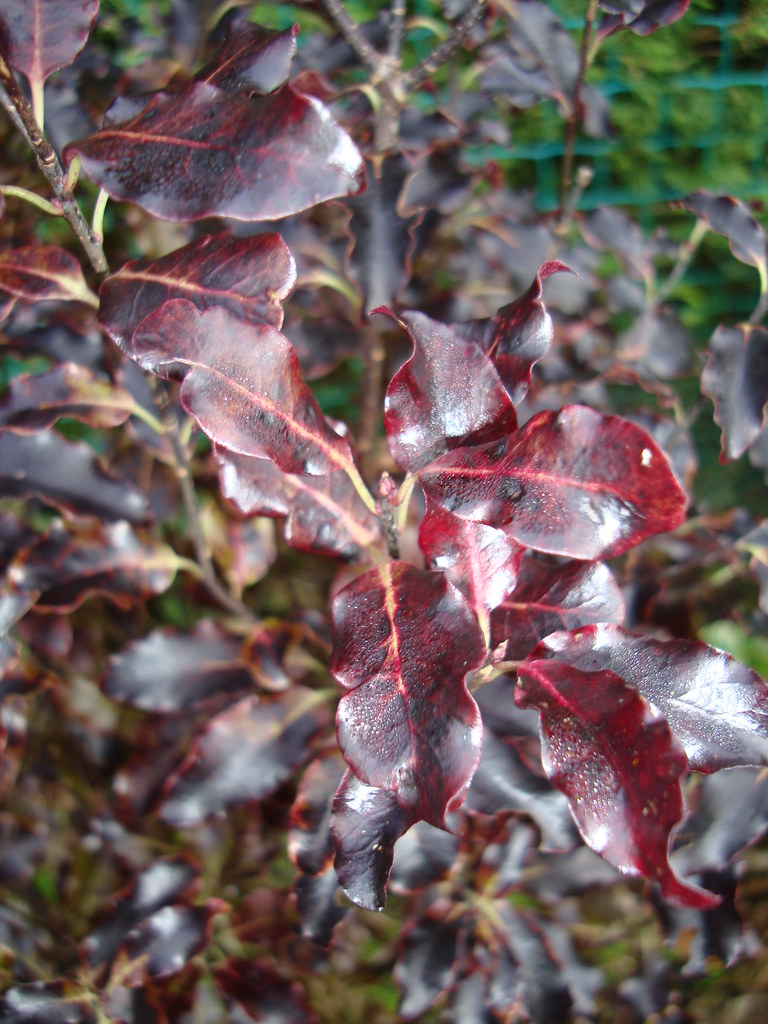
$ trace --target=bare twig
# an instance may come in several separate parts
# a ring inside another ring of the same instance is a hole
[[[404,21],[406,10],[406,4],[405,0],[393,0],[390,11],[390,20],[387,53],[388,58],[393,62],[399,60],[401,51],[403,34]]]
[[[62,213],[80,242],[94,270],[101,275],[107,274],[109,269],[102,245],[92,232],[78,206],[57,156],[50,143],[43,133],[32,110],[4,59],[0,56],[0,100],[17,128],[34,153],[38,165],[48,181]]]
[[[381,76],[384,71],[382,57],[368,41],[358,25],[348,15],[341,0],[323,0],[323,4],[327,12],[344,38],[363,64],[369,68],[376,76]]]
[[[472,6],[455,25],[450,35],[432,54],[416,67],[402,76],[402,87],[406,94],[415,90],[429,78],[458,51],[473,28],[480,20],[488,8],[488,0],[474,0]]]
[[[651,296],[654,306],[658,308],[671,294],[686,272],[698,248],[709,229],[707,222],[703,218],[697,220],[689,238],[681,244],[675,264],[664,282],[653,297]]]
[[[592,34],[598,11],[598,0],[590,0],[581,41],[578,72],[571,98],[571,108],[567,121],[567,130],[561,184],[561,208],[566,208],[569,193],[573,184],[573,171],[575,142],[578,127],[583,119],[581,93],[586,73],[597,51],[591,45]]]

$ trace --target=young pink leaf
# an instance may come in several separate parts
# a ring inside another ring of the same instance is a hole
[[[166,378],[182,377],[181,402],[211,440],[238,454],[272,459],[284,472],[320,475],[354,466],[349,444],[328,425],[310,390],[302,380],[297,355],[287,339],[270,325],[249,324],[223,306],[213,306],[201,312],[187,299],[172,299],[140,323],[134,335],[129,355],[145,368]]]
[[[73,256],[64,250],[53,246],[23,246],[0,253],[0,291],[34,302],[47,300],[79,301],[92,305],[96,305],[96,298],[86,284],[80,264]]]
[[[25,74],[34,90],[40,87],[53,72],[72,63],[85,45],[98,13],[99,0],[4,0],[0,14],[0,36],[3,40],[7,61],[12,68]]]
[[[473,341],[490,357],[514,405],[520,404],[530,385],[532,368],[549,350],[553,336],[552,323],[542,300],[542,280],[554,273],[571,269],[559,260],[542,263],[528,291],[511,303],[499,309],[493,317],[453,325],[453,330],[458,334]]]
[[[564,564],[527,552],[523,557],[516,586],[491,615],[491,648],[504,644],[501,660],[518,660],[526,656],[541,639],[553,632],[599,622],[622,622],[624,617],[624,601],[619,587],[610,571],[604,564],[574,561]]]
[[[556,633],[544,640],[530,655],[530,659],[549,659],[582,672],[608,671],[617,674],[633,687],[665,717],[671,730],[684,747],[692,770],[706,773],[737,766],[768,764],[768,685],[754,672],[726,653],[704,643],[682,640],[660,641],[648,636],[634,636],[615,624],[592,625],[576,631]]]
[[[481,723],[478,708],[465,686],[466,675],[481,665],[486,653],[480,626],[460,593],[443,574],[422,570],[402,562],[390,562],[368,571],[341,590],[331,606],[335,641],[329,668],[348,692],[340,702],[337,714],[337,734],[342,753],[355,774],[366,784],[392,791],[402,809],[442,827],[446,813],[461,805],[480,755]]]
[[[708,347],[708,360],[701,377],[701,389],[715,404],[714,420],[722,429],[721,461],[736,459],[755,441],[765,425],[768,402],[768,331],[759,325],[743,324],[733,327],[720,325],[710,339]]]
[[[509,439],[470,449],[460,449],[444,455],[422,470],[418,477],[428,496],[447,510],[476,521],[507,528],[507,532],[521,545],[550,553],[591,560],[618,555],[652,535],[674,529],[684,520],[686,499],[663,452],[645,430],[620,417],[606,416],[583,406],[565,406],[557,412],[542,411]]]
[[[156,93],[139,113],[125,121],[107,126],[88,138],[68,145],[63,152],[67,163],[79,155],[85,173],[114,199],[136,202],[155,216],[173,220],[197,220],[211,216],[224,216],[240,220],[259,221],[284,217],[330,199],[357,193],[364,187],[363,160],[349,136],[333,121],[327,109],[315,99],[302,96],[287,85],[266,96],[231,95],[204,81],[192,81],[180,90]]]
[[[688,767],[687,757],[662,717],[613,671],[581,671],[563,662],[536,658],[538,648],[520,667],[515,699],[520,706],[539,710],[543,765],[551,782],[567,796],[575,822],[588,846],[622,871],[658,882],[665,898],[685,906],[704,908],[716,906],[717,898],[675,876],[668,859],[671,832],[685,813],[680,782]]]
[[[6,392],[0,399],[0,430],[8,428],[20,433],[32,433],[46,429],[63,416],[76,419],[95,428],[108,428],[122,424],[128,419],[135,405],[133,398],[127,391],[99,378],[88,369],[73,363],[64,363],[40,374],[20,375],[11,381]]]
[[[296,279],[295,262],[280,236],[272,233],[240,238],[221,232],[214,235],[206,235],[159,259],[130,261],[103,281],[99,294],[99,320],[119,347],[130,354],[131,339],[140,322],[171,298],[186,298],[201,311],[213,305],[225,306],[246,321],[280,328],[284,319],[280,302],[290,293]]]
[[[384,421],[390,449],[398,465],[413,473],[440,455],[462,445],[480,444],[505,435],[516,428],[517,422],[514,407],[491,360],[475,345],[450,328],[433,320],[418,312],[406,312],[397,318],[385,307],[374,310],[396,319],[408,333],[414,345],[414,354],[394,375],[386,392]]]

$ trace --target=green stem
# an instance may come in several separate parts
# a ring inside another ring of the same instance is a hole
[[[757,268],[760,278],[760,294],[758,302],[749,319],[749,324],[756,324],[760,323],[768,310],[768,269],[765,262],[759,262]]]
[[[18,186],[8,185],[0,185],[0,191],[3,195],[21,199],[40,209],[49,215],[59,217],[64,215],[62,209],[49,201],[26,189]]]
[[[677,286],[687,271],[697,250],[709,230],[706,220],[698,219],[695,223],[689,238],[680,246],[677,259],[667,278],[655,294],[651,292],[648,297],[651,305],[658,307],[667,299]]]
[[[94,209],[91,230],[95,238],[101,243],[103,243],[103,219],[109,197],[108,193],[104,189],[100,189]]]
[[[345,470],[357,493],[369,511],[378,516],[378,509],[377,504],[370,491],[364,481],[357,467],[353,462],[345,466]]]
[[[44,130],[44,82],[36,80],[31,83],[31,91],[32,109],[37,123],[41,132]]]

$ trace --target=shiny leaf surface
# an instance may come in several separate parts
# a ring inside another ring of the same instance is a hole
[[[453,985],[455,981],[453,966],[457,955],[459,930],[456,922],[444,920],[438,911],[434,911],[413,922],[404,931],[400,954],[394,970],[394,977],[403,992],[398,1014],[406,1020],[418,1018],[428,1009],[441,993]]]
[[[57,981],[49,982],[37,981],[11,987],[0,998],[0,1024],[97,1024],[97,1017],[94,1011],[91,994],[70,983]]]
[[[0,398],[0,429],[9,427],[18,432],[34,432],[47,429],[60,417],[74,418],[95,428],[108,428],[122,424],[127,420],[134,406],[134,401],[127,391],[98,378],[86,368],[73,363],[64,363],[40,374],[17,376],[11,381],[7,390]]]
[[[710,339],[708,347],[708,361],[701,377],[701,391],[713,400],[715,407],[714,419],[722,429],[721,460],[736,459],[757,439],[765,424],[768,401],[768,330],[758,325],[745,324],[732,327],[720,325]]]
[[[78,301],[95,305],[95,297],[86,284],[80,264],[72,255],[59,247],[41,246],[24,246],[3,251],[0,255],[0,292],[30,301],[53,300]]]
[[[766,237],[765,230],[751,214],[747,205],[743,202],[726,195],[718,195],[702,190],[686,197],[680,205],[706,221],[711,230],[727,237],[733,255],[742,262],[757,267],[766,265]]]
[[[0,31],[10,66],[24,73],[34,88],[40,86],[53,72],[72,63],[86,43],[99,9],[99,0],[4,0],[0,14]]]

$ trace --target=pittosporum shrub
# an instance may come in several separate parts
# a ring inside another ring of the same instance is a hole
[[[693,425],[711,409],[689,386],[698,376],[722,435],[722,458],[767,466],[766,234],[742,201],[701,191],[680,199],[675,216],[690,234],[681,244],[581,199],[590,174],[573,159],[579,132],[604,132],[608,115],[585,73],[618,31],[649,34],[683,16],[688,2],[589,2],[580,45],[540,0],[391,3],[359,22],[339,0],[271,7],[272,29],[253,23],[246,3],[203,17],[195,2],[100,27],[96,0],[5,0],[0,9],[0,96],[6,111],[0,299],[7,386],[0,400],[2,699],[2,1022],[149,1022],[443,1019],[456,1021],[606,1019],[639,1020],[674,1005],[685,959],[631,964],[607,1018],[600,992],[623,977],[591,956],[587,899],[626,937],[656,916],[671,940],[688,933],[687,974],[754,953],[757,934],[738,917],[740,852],[765,832],[768,690],[756,672],[698,637],[712,619],[764,631],[768,597],[768,528],[752,505],[721,510],[698,489]],[[736,259],[759,270],[759,299],[749,321],[714,324],[706,355],[692,343],[671,298],[708,231],[726,236]],[[514,116],[541,100],[555,99],[566,124],[561,209],[544,216],[482,154],[486,142],[514,144]]]

